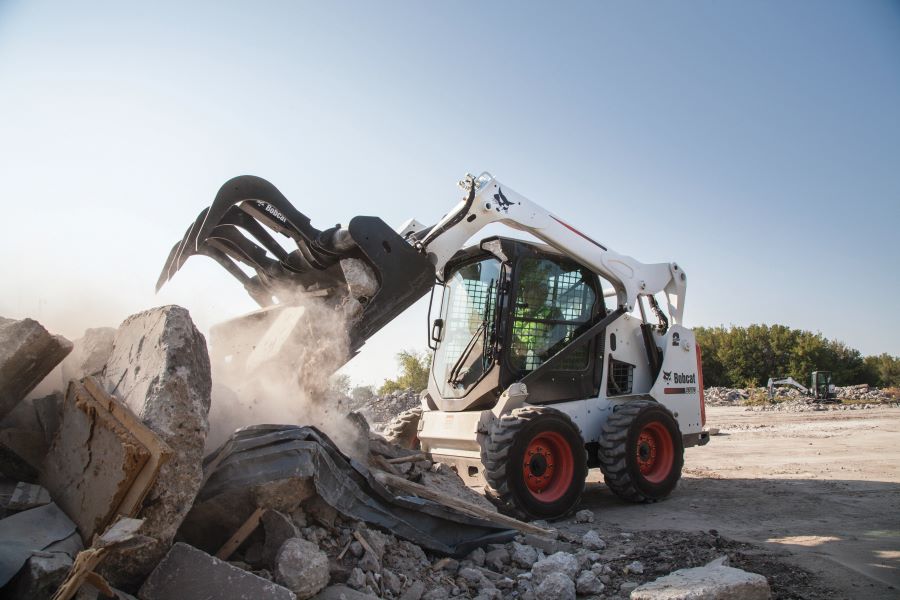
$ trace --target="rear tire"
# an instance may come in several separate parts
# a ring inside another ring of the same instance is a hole
[[[482,444],[481,455],[486,480],[503,507],[519,516],[543,519],[563,516],[577,504],[584,489],[587,472],[587,456],[583,440],[577,427],[567,415],[555,409],[542,407],[525,407],[494,421],[488,434]]]
[[[403,412],[389,422],[384,431],[384,436],[387,441],[407,449],[414,450],[420,449],[420,442],[418,436],[418,425],[422,416],[422,408],[417,407]]]
[[[681,477],[684,447],[677,421],[669,410],[657,402],[650,400],[639,400],[620,405],[603,426],[603,433],[599,446],[600,465],[607,486],[619,497],[632,502],[653,502],[663,499],[673,491]]]

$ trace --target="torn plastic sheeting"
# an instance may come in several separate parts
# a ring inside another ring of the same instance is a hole
[[[369,523],[435,552],[457,556],[465,555],[476,547],[491,543],[502,543],[512,539],[516,532],[483,519],[469,516],[437,503],[414,497],[396,496],[377,482],[365,466],[343,454],[327,436],[313,427],[259,425],[238,430],[222,447],[205,460],[205,467],[213,466],[213,459],[220,461],[198,495],[197,505],[229,490],[254,486],[291,477],[311,478],[320,497],[344,516]]]
[[[53,503],[15,514],[0,521],[0,587],[4,586],[18,572],[33,553],[44,549],[54,543],[66,538],[76,531],[76,525]]]

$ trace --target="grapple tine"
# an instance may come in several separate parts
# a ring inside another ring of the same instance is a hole
[[[209,209],[207,216],[198,233],[198,239],[205,239],[215,226],[219,224],[230,208],[245,201],[253,202],[263,212],[275,218],[268,220],[267,225],[300,243],[313,244],[321,232],[311,226],[310,219],[295,209],[277,188],[266,180],[253,176],[246,175],[231,179],[222,186]]]
[[[181,267],[188,257],[196,253],[195,244],[196,237],[195,235],[206,216],[208,212],[209,207],[200,212],[198,216],[185,233],[181,241],[174,246],[165,263],[157,283],[156,289],[157,293],[165,283],[168,282]],[[184,256],[185,247],[194,248],[187,256]]]
[[[213,229],[210,235],[204,243],[218,248],[234,259],[250,266],[258,272],[271,273],[272,269],[279,262],[268,257],[265,250],[244,237],[234,225],[220,225]]]
[[[262,307],[272,306],[273,302],[272,299],[273,293],[264,286],[258,277],[252,277],[243,272],[225,253],[213,247],[206,246],[201,248],[198,253],[212,258],[241,283],[253,299]]]
[[[238,207],[231,207],[221,224],[230,224],[245,230],[279,260],[284,261],[288,259],[288,252],[251,216]]]

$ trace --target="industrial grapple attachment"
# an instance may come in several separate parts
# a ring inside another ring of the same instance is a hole
[[[305,297],[315,296],[336,307],[354,303],[350,335],[351,349],[355,351],[367,338],[429,291],[434,281],[434,267],[425,256],[377,217],[356,216],[345,229],[337,226],[322,231],[312,226],[309,218],[297,210],[274,185],[259,177],[239,176],[224,183],[211,206],[202,211],[179,243],[172,248],[156,286],[157,292],[178,271],[191,255],[205,255],[216,261],[237,279],[261,307],[302,304]],[[274,235],[289,238],[297,248],[288,251]]]

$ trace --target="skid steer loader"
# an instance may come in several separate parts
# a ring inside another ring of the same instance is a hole
[[[630,502],[658,501],[672,492],[681,476],[684,447],[707,443],[700,350],[691,331],[682,325],[687,274],[675,263],[644,264],[610,249],[485,173],[460,181],[464,194],[458,205],[431,227],[412,220],[395,231],[376,217],[354,217],[347,226],[318,231],[270,182],[247,175],[228,181],[169,254],[157,290],[195,253],[209,256],[228,270],[267,311],[292,306],[312,294],[349,315],[350,350],[357,351],[371,335],[431,290],[428,337],[433,356],[428,388],[421,395],[421,406],[398,417],[386,433],[397,442],[429,452],[437,461],[449,463],[470,486],[486,485],[490,496],[516,513],[531,518],[553,518],[567,513],[578,503],[589,468],[599,467],[610,490]],[[496,221],[533,235],[544,244],[493,236],[465,249],[466,242],[485,226]],[[289,237],[297,246],[289,253],[272,234]]]

